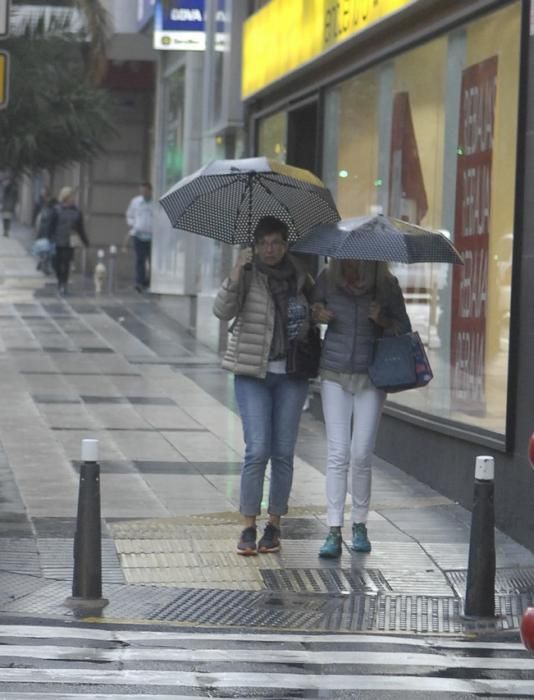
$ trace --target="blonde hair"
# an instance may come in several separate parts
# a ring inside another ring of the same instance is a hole
[[[388,262],[367,260],[352,260],[330,259],[328,267],[328,272],[329,278],[334,284],[344,287],[348,282],[358,287],[362,292],[373,291],[374,293],[382,291],[387,285],[393,276],[389,269]],[[347,274],[349,265],[351,274]]]
[[[72,196],[74,191],[72,187],[70,187],[66,186],[61,189],[58,196],[58,201],[61,203],[65,202],[68,199]]]

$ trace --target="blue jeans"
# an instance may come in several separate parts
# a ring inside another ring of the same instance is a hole
[[[265,379],[235,375],[235,391],[242,422],[245,442],[245,457],[241,475],[240,512],[246,516],[260,515],[266,466],[270,458],[271,464],[271,473],[268,510],[269,514],[281,516],[286,514],[293,476],[293,465],[294,453],[301,413],[308,390],[308,380],[290,378],[284,374],[268,373]]]
[[[134,240],[136,261],[135,266],[135,281],[137,286],[148,287],[149,285],[149,275],[147,271],[147,262],[150,266],[151,244],[151,240],[141,240],[135,236]]]

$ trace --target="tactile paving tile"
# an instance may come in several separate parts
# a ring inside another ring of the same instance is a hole
[[[191,525],[220,526],[226,524],[233,524],[235,537],[235,528],[239,529],[242,522],[242,516],[237,511],[179,516],[165,518],[151,518],[131,520],[113,519],[108,519],[108,523],[114,537],[120,539],[146,538],[151,539],[162,537],[172,538],[180,535],[184,525]],[[300,517],[307,515],[312,516],[323,515],[326,509],[322,506],[291,507],[287,518]]]
[[[234,553],[235,541],[195,536],[190,539],[172,540],[115,540],[124,574],[128,582],[134,584],[153,584],[220,589],[261,590],[265,587],[259,566],[277,568],[280,564],[274,555],[265,555],[260,558],[240,557]]]
[[[37,546],[33,538],[0,538],[0,569],[4,572],[40,576],[41,572],[39,557]]]
[[[71,584],[65,581],[55,581],[51,582],[41,578],[40,583],[40,587],[28,595],[12,602],[1,607],[1,612],[12,613],[23,613],[29,615],[42,615],[60,617],[78,617],[77,613],[70,610],[64,605],[66,598],[70,596],[72,592]],[[103,592],[103,596],[113,595],[115,590],[120,587],[114,587],[108,586]],[[82,614],[88,616],[87,609]]]
[[[37,542],[43,576],[49,579],[72,580],[74,563],[73,554],[73,538],[39,538]],[[125,579],[114,544],[112,540],[103,538],[101,547],[102,557],[102,583],[119,584],[124,583]]]
[[[25,596],[39,589],[43,584],[42,579],[31,575],[23,575],[0,572],[0,607],[17,599]]]

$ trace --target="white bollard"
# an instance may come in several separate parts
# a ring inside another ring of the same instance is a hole
[[[94,273],[94,277],[95,293],[98,295],[102,293],[104,284],[107,274],[107,269],[103,261],[105,254],[103,249],[99,249],[97,253],[98,262],[95,267]]]

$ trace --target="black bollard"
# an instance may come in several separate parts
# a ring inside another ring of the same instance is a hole
[[[108,601],[102,597],[101,531],[100,484],[100,467],[98,463],[98,440],[90,439],[83,439],[82,444],[77,518],[74,545],[74,567],[72,589],[72,596],[65,603],[71,607],[104,607]]]
[[[478,456],[476,460],[474,494],[471,529],[464,613],[466,617],[495,617],[495,577],[496,563],[495,550],[494,487],[494,458],[487,456]]]

